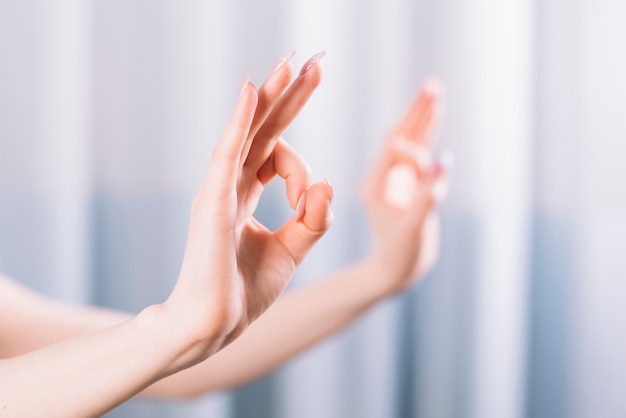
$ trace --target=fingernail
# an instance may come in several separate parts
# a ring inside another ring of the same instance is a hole
[[[298,222],[304,217],[305,212],[306,200],[307,190],[305,189],[301,194],[296,207],[295,217],[295,221]]]
[[[314,64],[318,62],[324,57],[326,53],[325,51],[322,51],[314,55],[308,60],[306,62],[303,66],[299,74],[300,76],[307,72],[313,65]]]
[[[245,90],[245,89],[250,81],[251,77],[251,73],[249,73],[240,85],[238,95],[241,96]]]
[[[437,168],[440,172],[436,173],[438,175],[442,173],[449,174],[453,170],[454,164],[454,157],[452,153],[448,151],[444,151],[438,159]]]
[[[329,192],[329,203],[332,203],[334,196],[334,190],[332,185],[327,178],[322,181],[327,185]]]
[[[280,67],[291,59],[295,54],[295,50],[293,50],[288,53],[277,60],[273,65],[271,69],[271,73],[276,72]]]

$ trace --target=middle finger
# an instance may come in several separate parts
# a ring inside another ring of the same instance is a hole
[[[304,107],[321,81],[321,69],[318,63],[324,54],[320,53],[315,55],[305,63],[299,75],[288,89],[278,100],[253,139],[250,150],[243,165],[255,173],[264,163],[272,152],[277,140]]]

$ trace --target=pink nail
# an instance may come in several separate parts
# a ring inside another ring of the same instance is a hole
[[[438,160],[439,165],[444,173],[448,174],[453,170],[454,164],[454,157],[452,153],[448,151],[444,151],[440,156]]]
[[[305,212],[307,190],[305,189],[300,196],[296,208],[295,217],[295,221],[298,222],[303,219]]]
[[[273,65],[271,69],[271,73],[275,72],[276,71],[284,64],[290,60],[295,54],[295,50],[292,50],[287,54],[278,59]]]
[[[245,90],[245,89],[249,83],[251,78],[251,73],[249,73],[243,81],[240,86],[238,95],[241,96]]]
[[[327,178],[322,181],[327,185],[329,192],[329,203],[332,203],[334,196],[334,190],[332,185]]]
[[[444,174],[445,172],[445,170],[442,165],[440,161],[436,161],[432,169],[432,174],[434,177],[438,177]]]
[[[322,51],[312,56],[303,66],[300,72],[300,76],[307,72],[314,64],[318,62],[324,57],[326,53],[325,51]]]

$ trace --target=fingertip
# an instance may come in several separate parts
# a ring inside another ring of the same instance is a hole
[[[299,264],[311,248],[326,232],[331,226],[334,221],[334,215],[330,209],[330,204],[333,196],[332,187],[328,181],[323,181],[314,184],[302,192],[297,207],[296,213],[282,226],[276,232],[277,238],[292,255],[296,264]]]
[[[332,203],[334,196],[334,189],[332,185],[328,179],[324,179],[322,183],[324,184],[327,190],[329,200],[329,204],[333,204]]]
[[[280,136],[275,146],[273,156],[273,161],[271,173],[268,172],[267,181],[276,174],[285,179],[286,183],[286,190],[288,202],[292,208],[296,209],[300,198],[304,190],[310,185],[312,169],[306,161]]]
[[[241,85],[238,98],[235,107],[234,115],[235,120],[239,119],[242,123],[248,125],[252,123],[255,111],[258,104],[258,94],[256,88],[253,83],[248,80]]]
[[[288,201],[291,207],[297,210],[303,195],[306,191],[310,183],[310,170],[307,165],[305,170],[299,175],[290,175],[286,180],[287,195]]]
[[[282,63],[272,70],[268,78],[262,87],[263,90],[264,88],[276,91],[277,90],[281,92],[289,85],[293,76],[293,65],[291,61],[291,57],[287,56]]]
[[[251,82],[252,73],[248,73],[240,85],[238,92],[238,103],[245,102],[251,99],[256,101],[256,98],[258,94],[256,86]]]
[[[436,98],[443,97],[445,93],[445,86],[439,78],[435,76],[431,76],[426,78],[423,84],[423,91],[431,97]]]
[[[291,50],[291,51],[279,58],[274,64],[271,69],[270,75],[275,73],[284,66],[287,65],[287,66],[291,66],[291,59],[295,56],[296,52],[295,50]]]
[[[305,190],[307,189],[303,190],[297,202],[297,204],[295,210],[294,218],[296,222],[297,222],[301,221],[304,215],[305,211],[305,209],[307,190]]]
[[[311,70],[315,67],[319,68],[319,61],[326,55],[326,51],[320,51],[307,60],[303,66],[299,74],[301,76],[302,76]]]
[[[296,214],[296,221],[304,223],[307,228],[314,232],[325,232],[331,225],[334,219],[334,215],[330,209],[330,206],[334,196],[334,192],[332,186],[328,180],[327,180],[312,185],[303,192],[297,207]]]
[[[322,70],[319,62],[313,62],[308,68],[305,72],[301,72],[298,79],[308,84],[313,88],[315,88],[321,83],[322,77]]]
[[[441,118],[445,112],[445,104],[447,92],[445,84],[437,77],[430,77],[425,80],[422,88],[422,92],[426,97],[429,106],[433,112],[433,116],[437,118]]]
[[[438,158],[433,168],[435,176],[445,175],[448,176],[452,173],[454,166],[454,155],[448,151],[444,151]]]
[[[241,97],[248,86],[250,82],[251,77],[251,73],[248,73],[244,79],[241,83],[238,92],[238,96]]]
[[[243,81],[239,88],[239,92],[237,100],[231,113],[229,121],[213,151],[213,158],[217,160],[222,160],[221,167],[229,166],[235,161],[239,159],[251,126],[258,101],[257,93],[255,87],[250,81],[250,74]],[[234,174],[230,173],[232,181]],[[236,167],[235,163],[232,167]]]
[[[297,205],[302,197],[302,194],[305,193],[311,182],[311,176],[312,170],[308,163],[301,158],[294,158],[290,173],[289,174],[286,179],[286,183],[288,198],[292,207],[297,209]]]
[[[432,191],[434,199],[438,202],[442,201],[447,195],[449,191],[451,177],[452,175],[454,160],[452,153],[448,152],[443,152],[434,165],[433,169],[434,181]]]
[[[251,100],[256,101],[258,97],[258,92],[256,86],[250,81],[248,81],[243,87],[241,92],[240,95],[242,98]]]
[[[447,171],[452,171],[454,164],[454,156],[452,152],[448,151],[444,151],[441,155],[440,158],[440,162],[442,166]]]

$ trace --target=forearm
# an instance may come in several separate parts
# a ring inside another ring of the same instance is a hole
[[[268,373],[313,345],[345,328],[386,294],[380,283],[384,283],[382,273],[365,261],[337,272],[309,287],[286,293],[263,315],[259,318],[235,341],[208,359],[194,366],[155,382],[140,393],[143,397],[187,398],[218,390],[229,389],[251,381]],[[119,324],[124,330],[132,319],[129,314],[105,309],[88,307],[69,307],[34,294],[25,289],[16,287],[9,292],[13,300],[18,300],[31,308],[21,316],[25,318],[30,317],[29,325],[25,322],[20,325],[30,329],[26,332],[32,339],[26,344],[10,349],[10,344],[5,344],[5,356],[21,353],[46,346],[76,335],[90,333],[84,338],[93,338],[96,331]]]
[[[345,328],[385,296],[382,286],[377,285],[383,279],[370,265],[360,263],[340,271],[310,287],[290,292],[281,297],[267,312],[255,321],[238,339],[214,356],[195,366],[157,382],[145,391],[142,395],[150,396],[183,398],[197,396],[211,391],[227,389],[247,383],[268,373],[313,345]]]
[[[186,358],[186,353],[191,347],[178,335],[164,335],[170,333],[159,306],[151,306],[131,319],[112,327],[74,337],[15,357],[0,360],[0,416],[18,417],[23,416],[99,416],[128,399],[155,381],[179,369]]]

